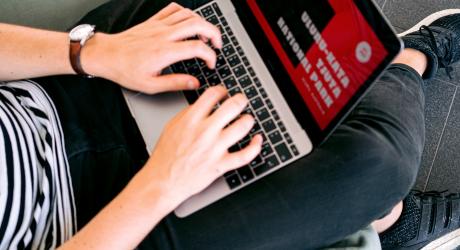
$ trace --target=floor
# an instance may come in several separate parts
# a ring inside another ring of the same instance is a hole
[[[451,73],[452,79],[442,69],[435,78],[427,83],[426,96],[426,143],[421,167],[415,188],[419,190],[448,190],[454,192],[460,192],[460,147],[460,92],[459,88],[460,84],[460,63],[454,66],[454,72]],[[408,1],[398,0],[375,0],[394,26],[397,32],[401,32],[411,27],[425,17],[433,12],[450,8],[460,8],[460,0],[412,0]]]

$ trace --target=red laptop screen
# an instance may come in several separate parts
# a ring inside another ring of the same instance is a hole
[[[255,0],[247,0],[250,8],[280,59],[317,123],[320,129],[324,130],[346,105],[386,57],[389,54],[352,0],[323,0],[319,1],[289,0],[289,4],[283,6],[283,1]]]

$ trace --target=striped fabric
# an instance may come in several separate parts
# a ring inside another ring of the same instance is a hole
[[[55,108],[49,98],[41,87],[30,81],[0,83],[0,250],[7,249],[51,249],[55,248],[70,238],[76,232],[76,220],[74,199],[68,164],[65,152],[63,135]]]

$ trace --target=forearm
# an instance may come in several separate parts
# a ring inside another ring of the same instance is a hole
[[[165,216],[174,208],[172,203],[166,199],[167,195],[162,191],[160,185],[152,185],[152,183],[158,183],[153,178],[149,178],[151,175],[148,168],[144,167],[133,179],[123,191],[80,231],[69,241],[64,244],[60,249],[134,249],[142,240],[161,220]]]
[[[37,77],[49,75],[70,74],[74,74],[69,61],[69,39],[67,33],[48,31],[6,24],[0,24],[0,80],[10,80]]]

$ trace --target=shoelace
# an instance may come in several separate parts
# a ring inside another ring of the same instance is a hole
[[[420,28],[419,32],[421,36],[423,36],[428,37],[434,51],[437,56],[441,55],[440,54],[433,31],[427,26],[423,25]],[[449,64],[449,63],[446,57],[444,60],[439,60],[439,63],[442,68],[445,68],[446,72],[450,79],[452,79],[452,77],[451,73],[453,69]],[[452,38],[448,39],[447,39],[449,43],[448,45],[444,44],[443,45],[447,47],[446,50],[451,49],[452,49],[452,45],[451,43],[453,39]],[[425,30],[428,33],[424,33]],[[450,33],[449,36],[451,36]]]

